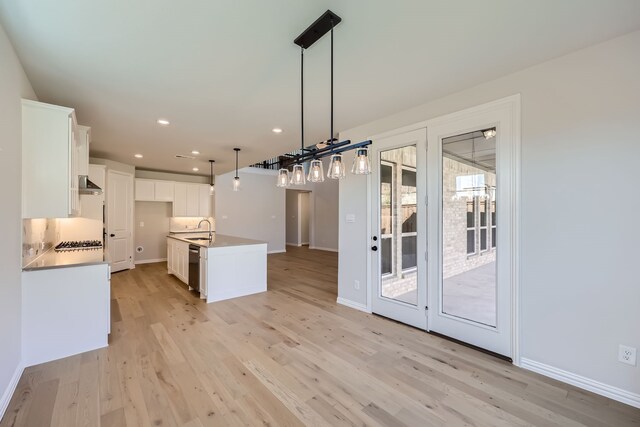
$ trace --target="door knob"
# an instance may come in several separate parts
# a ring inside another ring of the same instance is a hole
[[[375,246],[372,246],[371,248],[373,251],[377,251],[378,250],[377,246],[373,245]]]
[[[115,237],[115,234],[110,234],[110,237]]]

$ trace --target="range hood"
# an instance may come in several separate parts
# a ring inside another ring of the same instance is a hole
[[[79,175],[79,194],[84,195],[99,195],[103,193],[103,190],[98,186],[88,179],[88,176],[84,175]]]

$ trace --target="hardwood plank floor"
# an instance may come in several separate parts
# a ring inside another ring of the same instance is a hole
[[[26,369],[0,426],[180,426],[187,427],[245,425],[296,426],[345,426],[364,425],[409,426],[475,425],[640,426],[640,410],[518,368],[487,355],[403,325],[336,304],[337,257],[335,253],[288,247],[288,253],[268,256],[269,292],[207,305],[166,272],[165,264],[147,264],[112,276],[112,330],[109,347]]]

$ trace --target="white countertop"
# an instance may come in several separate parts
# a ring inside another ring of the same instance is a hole
[[[167,237],[204,247],[211,248],[217,248],[230,247],[254,245],[267,244],[266,242],[233,236],[224,235],[213,233],[213,240],[208,242],[208,233],[181,233],[179,234],[169,234]],[[189,238],[196,238],[198,237],[205,238],[206,240],[189,240]]]
[[[104,264],[109,262],[108,252],[103,249],[65,251],[57,252],[52,248],[47,251],[27,265],[21,270],[26,271],[31,271],[43,269],[47,269],[67,267],[76,267],[90,265]]]

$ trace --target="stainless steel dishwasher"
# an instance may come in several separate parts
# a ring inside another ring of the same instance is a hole
[[[198,292],[200,291],[200,246],[196,245],[189,245],[189,260],[188,283],[190,288]]]

